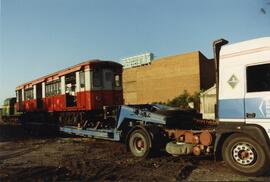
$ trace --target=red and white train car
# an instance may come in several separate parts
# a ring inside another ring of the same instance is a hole
[[[16,95],[17,99],[16,108],[19,111],[26,113],[38,113],[42,112],[55,113],[61,113],[85,111],[101,110],[105,106],[119,105],[123,104],[122,75],[122,65],[118,63],[110,61],[91,60],[48,75],[16,87]]]

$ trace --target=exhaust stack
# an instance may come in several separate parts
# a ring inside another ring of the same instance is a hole
[[[228,44],[229,42],[227,40],[223,39],[218,39],[213,42],[213,49],[215,65],[216,82],[216,101],[215,114],[215,118],[218,119],[219,117],[219,112],[218,114],[219,108],[218,100],[219,98],[219,63],[220,53],[219,55],[222,46]]]

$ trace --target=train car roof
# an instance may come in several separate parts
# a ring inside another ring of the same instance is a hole
[[[106,61],[95,59],[93,60],[88,60],[70,67],[61,70],[47,75],[23,84],[16,87],[16,90],[22,89],[22,88],[26,87],[30,86],[29,87],[35,84],[40,83],[44,81],[47,81],[48,78],[58,78],[61,76],[74,72],[81,70],[83,66],[87,66],[88,64],[91,68],[91,66],[100,65],[111,65],[118,66],[122,68],[122,65],[119,63],[111,61]]]

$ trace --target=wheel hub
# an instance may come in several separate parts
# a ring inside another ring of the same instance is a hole
[[[144,141],[140,138],[136,138],[135,141],[135,146],[136,150],[141,151],[145,150],[144,149]]]
[[[233,157],[236,162],[242,165],[249,165],[255,162],[256,158],[256,152],[252,146],[248,144],[244,143],[238,143],[233,149]]]
[[[143,148],[144,146],[144,144],[142,140],[138,140],[137,145],[138,148]]]

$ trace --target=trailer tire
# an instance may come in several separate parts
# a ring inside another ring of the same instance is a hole
[[[151,152],[151,138],[147,132],[142,129],[136,129],[130,134],[128,142],[129,146],[129,148],[132,154],[136,157],[145,158],[149,156]]]
[[[254,176],[258,176],[264,174],[268,168],[269,160],[269,158],[266,151],[265,150],[258,142],[246,135],[237,133],[238,134],[233,134],[228,137],[225,141],[222,148],[222,154],[223,158],[230,167],[237,172],[246,175]]]

